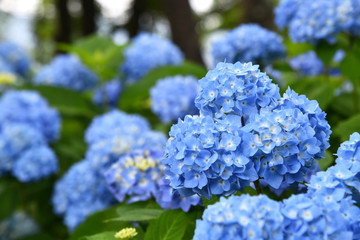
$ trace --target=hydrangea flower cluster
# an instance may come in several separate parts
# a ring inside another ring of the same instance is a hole
[[[11,42],[4,42],[0,43],[0,57],[1,61],[4,61],[7,66],[6,68],[2,68],[0,67],[1,70],[6,70],[6,72],[12,72],[24,77],[26,76],[30,68],[30,59],[22,48],[16,44]]]
[[[48,142],[58,138],[60,127],[60,119],[57,111],[49,107],[47,103],[38,93],[31,91],[9,91],[4,94],[0,100],[0,175],[11,174],[16,177],[19,181],[26,182],[37,180],[48,176],[57,171],[58,165],[56,156],[48,146]]]
[[[280,29],[289,26],[289,34],[294,42],[316,42],[320,40],[325,40],[330,43],[334,43],[338,34],[342,32],[347,32],[354,35],[360,35],[360,4],[358,0],[320,0],[314,1],[306,0],[302,1],[294,0],[283,0],[275,10],[276,22]]]
[[[159,80],[155,86],[150,89],[151,103],[151,108],[153,112],[157,115],[162,122],[167,123],[178,119],[183,117],[188,114],[196,114],[198,111],[195,106],[194,101],[198,93],[199,89],[199,85],[196,78],[191,76],[184,76],[176,75],[178,76],[164,78]]]
[[[10,65],[4,60],[0,57],[0,72],[1,74],[8,73],[14,73],[14,72]]]
[[[214,64],[225,61],[227,62],[234,63],[238,61],[243,62],[254,62],[266,66],[275,60],[285,57],[285,49],[282,38],[276,33],[265,29],[256,24],[244,24],[228,32],[225,37],[217,41],[212,44],[212,56]]]
[[[314,76],[321,75],[324,71],[324,65],[322,61],[317,57],[315,52],[313,51],[309,51],[309,52],[299,55],[295,57],[290,60],[290,66],[295,70],[300,73],[305,75]]]
[[[0,121],[3,122],[7,121],[12,122],[28,124],[34,128],[38,131],[44,136],[47,141],[51,142],[59,138],[59,134],[61,122],[59,116],[58,112],[54,109],[50,107],[45,99],[35,91],[7,91],[0,100]]]
[[[271,79],[264,73],[260,72],[257,65],[253,65],[249,63],[242,64],[238,62],[234,64],[226,63],[218,63],[215,69],[209,71],[204,78],[199,81],[200,85],[200,92],[195,101],[196,106],[202,114],[217,118],[221,118],[225,115],[235,114],[244,117],[244,121],[246,122],[250,115],[259,112],[260,108],[267,106],[273,101],[280,99],[279,89],[277,85],[271,82]]]
[[[137,115],[129,115],[117,110],[113,110],[105,114],[97,117],[96,116],[86,132],[85,139],[88,144],[88,149],[85,159],[70,168],[70,170],[57,182],[53,196],[54,211],[59,215],[64,215],[64,222],[71,231],[89,215],[95,212],[105,208],[116,201],[108,186],[104,175],[108,169],[122,157],[136,149],[142,150],[151,149],[160,149],[165,145],[166,139],[163,134],[150,129],[149,124],[145,119]],[[142,196],[137,192],[140,201]],[[133,202],[136,197],[134,196]]]
[[[84,65],[81,62],[76,56],[70,55],[58,55],[53,59],[51,63],[39,71],[33,80],[35,84],[41,84],[59,86],[81,92],[94,88],[97,82],[97,76],[89,69]]]
[[[54,193],[52,199],[55,214],[65,215],[64,222],[70,231],[74,230],[77,225],[85,220],[87,216],[97,211],[99,211],[107,207],[115,201],[112,195],[108,190],[104,180],[102,182],[102,176],[95,171],[94,170],[89,160],[85,159],[72,166],[68,171],[55,185]]]
[[[314,172],[317,165],[315,159],[322,159],[325,151],[329,146],[330,127],[325,119],[326,114],[320,109],[317,102],[308,100],[305,96],[299,96],[289,88],[281,99],[279,89],[266,75],[250,64],[228,64],[220,63],[215,70],[211,70],[200,82],[202,88],[196,100],[196,104],[200,109],[200,116],[185,116],[184,121],[179,120],[178,124],[172,126],[164,158],[162,162],[165,166],[165,171],[171,186],[185,196],[196,193],[210,199],[212,195],[229,195],[239,190],[260,178],[273,188],[279,189],[282,183],[291,184],[304,181],[306,176]]]
[[[93,93],[92,100],[96,105],[106,107],[112,108],[116,108],[121,93],[123,89],[122,82],[118,79],[114,79],[112,80],[107,82],[101,86],[96,88]]]
[[[182,63],[184,58],[182,53],[179,48],[170,41],[162,38],[154,34],[145,33],[141,33],[133,39],[132,44],[124,50],[124,55],[125,59],[121,69],[125,74],[127,76],[127,80],[132,83],[135,82],[145,75],[151,70],[157,67],[168,65],[178,65]]]
[[[138,150],[136,151],[132,151],[122,157],[105,172],[105,177],[110,190],[112,192],[119,202],[123,202],[127,196],[130,198],[126,201],[129,203],[140,201],[144,201],[156,194],[157,186],[157,182],[161,176],[159,166],[159,161],[163,153],[161,150]]]
[[[283,239],[283,217],[280,211],[280,203],[274,201],[263,195],[252,197],[246,194],[239,196],[232,196],[227,199],[221,197],[220,201],[210,206],[204,211],[202,220],[197,220],[196,225],[194,240],[199,240],[203,239],[214,240],[222,239],[226,240],[235,239],[270,239],[279,240]]]
[[[26,213],[22,211],[15,211],[11,216],[0,222],[0,228],[1,234],[0,239],[2,240],[6,240],[19,239],[38,233],[40,228],[34,219]]]
[[[317,194],[313,195],[303,194],[298,195],[292,195],[289,199],[285,199],[281,208],[281,212],[284,217],[284,239],[358,239],[359,222],[360,213],[360,209],[344,198],[340,203],[335,203],[330,207],[324,203],[323,199],[319,199]],[[334,197],[337,195],[331,195]]]
[[[164,209],[176,209],[181,208],[183,211],[188,212],[191,206],[195,206],[201,204],[201,198],[196,194],[187,197],[181,196],[179,192],[170,187],[170,181],[164,176],[156,183],[158,184],[158,188],[156,192],[156,202]]]

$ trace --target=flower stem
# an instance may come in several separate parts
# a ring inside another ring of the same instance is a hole
[[[262,190],[259,179],[254,182],[255,188],[258,194],[262,194],[263,193]]]

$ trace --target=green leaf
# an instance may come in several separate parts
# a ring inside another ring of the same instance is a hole
[[[166,66],[157,68],[150,72],[143,78],[136,83],[127,87],[123,92],[120,99],[119,104],[119,108],[126,111],[137,112],[141,111],[145,108],[150,109],[150,100],[149,102],[150,93],[149,92],[151,87],[155,85],[158,80],[165,77],[177,75],[193,75],[199,79],[205,76],[207,70],[197,64],[187,61],[183,65],[179,66]]]
[[[20,200],[19,191],[21,189],[19,184],[14,180],[9,178],[2,178],[0,182],[0,220],[4,219],[10,216],[15,210]]]
[[[345,57],[343,60],[340,64],[340,69],[341,73],[352,81],[354,82],[356,81],[360,81],[360,51],[351,51],[347,52]]]
[[[116,232],[117,231],[106,231],[108,232],[104,232],[90,236],[88,236],[80,239],[89,240],[110,240],[114,239],[115,240],[116,238],[114,236]]]
[[[188,220],[184,212],[180,210],[169,210],[160,215],[158,219],[151,221],[147,229],[145,236],[145,240],[181,240],[184,236],[187,225]]]
[[[334,158],[333,154],[329,151],[326,151],[325,153],[325,157],[323,159],[319,160],[318,159],[319,166],[322,171],[324,171],[334,163]]]
[[[107,231],[118,231],[126,227],[131,227],[131,224],[123,222],[107,222],[104,220],[114,218],[118,216],[116,209],[120,206],[118,205],[115,206],[107,209],[103,211],[98,212],[88,217],[83,223],[78,226],[72,234],[69,239],[72,240],[77,240],[82,237],[88,236],[99,233]]]
[[[26,89],[38,91],[41,95],[47,99],[50,105],[57,108],[62,114],[73,115],[78,115],[85,116],[91,118],[97,113],[93,108],[91,101],[85,97],[85,96],[73,91],[59,87],[41,85],[43,86],[35,86],[27,85],[20,88],[22,89]]]
[[[333,99],[334,97],[334,90],[336,89],[337,85],[334,83],[321,78],[322,77],[318,77],[314,78],[306,78],[300,79],[289,86],[299,94],[305,94],[309,100],[317,100],[322,110],[325,110],[326,108]]]
[[[351,134],[355,132],[360,132],[360,114],[358,114],[350,118],[345,121],[340,122],[334,129],[333,133],[339,136],[340,136],[341,140],[344,141],[348,140]]]
[[[130,222],[147,221],[151,220],[156,219],[165,211],[161,209],[148,209],[144,208],[146,209],[135,209],[127,211],[120,215],[120,217],[115,218],[107,220],[108,221],[126,221]]]
[[[288,56],[293,57],[306,52],[313,49],[313,45],[305,43],[295,43],[288,37],[286,37],[284,41],[286,46]]]
[[[332,59],[338,48],[333,45],[332,45],[325,41],[320,41],[316,46],[315,51],[317,55],[323,62],[327,67],[330,63],[331,63]]]
[[[216,196],[214,194],[210,200],[206,199],[208,198],[202,197],[203,205],[206,209],[208,207],[206,206],[212,205],[219,201],[219,198]]]

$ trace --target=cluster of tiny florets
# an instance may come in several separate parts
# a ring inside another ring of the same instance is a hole
[[[75,56],[71,55],[57,55],[50,64],[46,66],[38,72],[33,81],[36,84],[59,86],[81,92],[87,90],[94,88],[97,82],[97,76],[89,69]]]
[[[132,44],[124,50],[124,62],[121,69],[125,74],[129,82],[135,82],[145,75],[151,70],[157,67],[168,65],[180,65],[183,61],[183,55],[178,47],[168,40],[160,37],[156,35],[147,33],[142,33],[133,39]]]
[[[16,44],[11,42],[3,42],[1,43],[0,44],[0,63],[1,61],[0,68],[0,72],[4,71],[7,72],[15,73],[25,78],[29,71],[30,67],[30,59],[22,48]]]
[[[116,108],[121,93],[123,89],[122,82],[118,79],[114,79],[105,83],[99,87],[96,88],[93,93],[92,100],[95,104],[99,106],[112,108]]]
[[[325,119],[326,114],[320,109],[318,102],[308,100],[304,95],[300,96],[290,89],[280,98],[279,89],[266,75],[250,64],[228,64],[220,63],[215,70],[211,70],[200,82],[201,89],[196,101],[197,106],[200,110],[200,116],[187,116],[171,128],[164,158],[162,162],[165,166],[165,171],[171,186],[185,196],[195,193],[209,198],[213,195],[229,195],[247,186],[252,182],[261,179],[263,183],[269,185],[275,189],[282,188],[286,185],[302,182],[315,172],[318,166],[316,160],[323,159],[325,150],[329,147],[330,126]]]
[[[102,180],[102,175],[98,174],[93,168],[90,161],[85,159],[75,164],[63,175],[61,179],[56,182],[54,192],[52,199],[55,214],[64,215],[64,222],[69,230],[74,230],[77,225],[85,220],[87,216],[97,211],[104,209],[114,202],[116,201],[108,190],[105,181]]]
[[[195,106],[194,101],[198,93],[199,89],[199,85],[196,78],[191,76],[179,76],[169,77],[158,80],[157,84],[152,88],[150,89],[151,103],[151,108],[153,112],[157,115],[162,122],[167,123],[178,119],[183,117],[188,114],[192,115],[197,113],[199,111]]]
[[[64,221],[69,230],[73,230],[77,225],[85,220],[88,215],[105,208],[117,201],[110,190],[104,175],[112,165],[120,160],[124,156],[135,150],[160,149],[165,145],[166,139],[163,134],[150,129],[149,124],[145,119],[137,115],[130,115],[117,110],[113,110],[103,115],[96,117],[86,131],[85,139],[88,144],[88,149],[86,153],[86,158],[79,163],[75,165],[57,182],[53,197],[54,211],[59,215],[64,215]],[[128,197],[133,197],[132,201],[138,201],[144,199],[147,194],[142,195],[137,191],[138,197],[132,196],[132,192],[128,192]],[[85,181],[83,176],[81,176],[86,174],[89,179]]]
[[[283,58],[285,55],[285,49],[282,38],[274,32],[265,29],[256,24],[244,24],[228,32],[225,37],[217,41],[212,44],[212,56],[214,64],[225,61],[230,63],[241,62],[251,62],[265,66],[266,66],[275,60]]]
[[[290,60],[290,66],[295,70],[300,73],[304,75],[314,76],[321,75],[324,71],[324,65],[322,61],[317,57],[315,52],[313,51],[309,51],[309,52],[299,55],[295,57]]]
[[[195,101],[197,107],[203,115],[208,115],[216,118],[220,118],[227,114],[235,114],[244,117],[244,121],[246,122],[249,116],[258,112],[261,108],[269,105],[273,101],[280,99],[279,89],[277,85],[271,82],[271,79],[264,73],[260,72],[257,65],[253,65],[249,63],[242,64],[238,62],[234,64],[224,63],[217,64],[216,68],[208,72],[205,77],[200,80],[200,92]]]
[[[0,100],[0,175],[4,175],[11,174],[16,177],[19,181],[26,182],[38,180],[48,176],[57,171],[58,167],[57,159],[55,155],[48,145],[48,142],[53,141],[58,138],[60,127],[60,119],[57,111],[49,107],[47,103],[38,93],[30,91],[9,91],[4,94]]]
[[[283,239],[283,217],[280,211],[280,203],[270,199],[267,196],[263,195],[252,197],[246,194],[239,196],[232,196],[227,199],[221,197],[220,201],[208,207],[203,214],[202,220],[197,220],[194,240],[209,239],[209,240],[226,239],[272,239],[279,240]]]
[[[319,0],[315,1],[305,0],[301,1],[295,0],[282,0],[275,11],[275,21],[279,28],[289,27],[289,34],[294,42],[316,42],[320,40],[325,40],[331,43],[334,43],[338,34],[342,32],[346,32],[355,35],[359,35],[360,17],[360,4],[358,0]]]

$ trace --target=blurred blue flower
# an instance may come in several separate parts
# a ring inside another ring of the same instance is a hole
[[[34,91],[11,91],[4,92],[0,100],[0,123],[5,121],[28,124],[29,126],[34,128],[38,130],[44,136],[47,141],[53,141],[58,139],[59,135],[61,122],[59,114],[56,110],[50,107],[45,99],[41,95]]]
[[[156,85],[150,89],[151,103],[151,108],[153,112],[157,115],[162,122],[167,123],[178,119],[183,117],[188,114],[195,114],[199,112],[195,106],[194,101],[199,91],[199,85],[196,78],[191,76],[182,76],[178,75],[173,77],[168,77],[161,79],[159,79]]]
[[[196,220],[196,226],[194,240],[202,240],[206,239],[210,240],[253,239],[266,239],[283,240],[283,217],[280,211],[280,203],[270,199],[265,195],[261,195],[253,197],[246,194],[239,196],[232,196],[227,199],[222,197],[218,203],[208,206],[203,213],[202,220]]]
[[[115,200],[112,195],[108,190],[103,176],[99,175],[93,168],[88,160],[86,159],[75,164],[56,182],[52,199],[53,208],[55,213],[65,218],[64,221],[70,231],[74,230],[76,226],[85,220],[87,216],[94,212],[99,211],[107,207],[111,204],[115,202]]]
[[[19,239],[23,238],[27,236],[33,235],[39,232],[39,227],[35,220],[29,215],[26,213],[22,211],[15,211],[11,216],[0,222],[0,240],[10,240]]]
[[[354,229],[358,228],[360,213],[360,209],[352,204],[351,202],[344,198],[341,203],[336,203],[330,207],[329,205],[324,205],[322,200],[317,198],[317,195],[302,194],[298,195],[292,195],[289,199],[285,199],[281,208],[281,212],[284,217],[284,239],[310,239],[359,239],[354,237],[354,234],[358,235]]]
[[[235,114],[243,117],[243,120],[246,122],[250,115],[258,113],[261,108],[267,106],[280,98],[279,89],[277,85],[271,82],[271,79],[264,73],[260,72],[257,65],[253,65],[250,63],[243,63],[238,62],[234,64],[226,63],[218,63],[215,69],[209,71],[204,78],[199,81],[201,87],[200,92],[195,101],[196,107],[200,110],[201,114],[211,116],[216,118],[220,118],[228,114]]]
[[[96,75],[79,60],[76,56],[70,55],[59,55],[54,58],[52,62],[39,71],[33,80],[35,84],[43,84],[48,85],[59,86],[81,92],[94,88],[98,80]]]
[[[1,58],[10,66],[12,70],[11,72],[14,72],[24,77],[26,76],[29,71],[30,67],[30,59],[22,48],[16,44],[11,42],[1,42],[0,45],[0,58]]]
[[[8,63],[0,57],[0,74],[5,73],[14,73],[14,71]]]
[[[57,159],[53,151],[46,145],[40,145],[42,146],[33,147],[29,149],[22,154],[20,158],[15,161],[13,169],[13,174],[18,180],[23,182],[27,182],[40,179],[48,176],[58,171],[58,164]]]
[[[127,80],[131,83],[135,82],[148,73],[149,71],[161,66],[168,65],[180,65],[183,61],[183,55],[178,47],[168,40],[160,37],[154,34],[145,33],[141,33],[134,38],[132,44],[124,50],[124,55],[125,59],[123,64],[120,69],[126,74]]]
[[[227,62],[231,63],[240,62],[252,62],[261,65],[265,67],[275,60],[285,57],[285,46],[284,48],[282,37],[274,32],[267,30],[256,24],[243,24],[227,33],[224,38],[217,41],[212,44],[212,53],[213,63],[214,67],[218,62]]]
[[[312,1],[308,0],[300,1],[292,0],[294,1],[282,0],[275,11],[275,21],[279,28],[283,29],[286,25],[289,27],[289,35],[294,42],[309,42],[316,43],[320,40],[324,40],[330,43],[335,43],[338,34],[344,32],[354,35],[360,35],[360,2],[357,0],[322,0]]]
[[[118,79],[114,79],[105,83],[101,86],[96,88],[93,93],[92,100],[95,104],[100,106],[112,108],[116,108],[121,93],[123,89],[122,82]]]
[[[314,76],[320,75],[325,72],[324,71],[324,65],[322,61],[317,57],[315,52],[313,51],[309,51],[309,52],[299,55],[295,57],[290,60],[290,66],[295,70],[300,73],[305,75]]]

